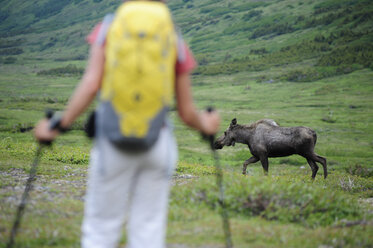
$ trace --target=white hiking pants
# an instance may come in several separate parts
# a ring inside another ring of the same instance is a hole
[[[114,147],[110,142],[103,138],[98,138],[91,154],[91,162],[86,197],[84,217],[82,228],[82,248],[112,248],[117,247],[120,238],[123,223],[127,222],[127,248],[164,248],[166,231],[168,201],[170,180],[177,160],[177,150],[175,141],[169,128],[163,128],[155,145],[148,151],[144,153],[127,153]]]

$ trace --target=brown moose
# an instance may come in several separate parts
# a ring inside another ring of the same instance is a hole
[[[310,166],[312,171],[312,179],[314,179],[319,168],[316,162],[322,164],[324,172],[324,178],[327,178],[327,166],[325,158],[316,154],[314,150],[317,138],[315,131],[307,127],[300,126],[296,127],[281,127],[274,121],[270,119],[262,119],[250,125],[238,125],[235,117],[228,128],[221,137],[216,140],[214,144],[215,149],[221,149],[225,146],[233,146],[237,143],[247,144],[253,156],[245,161],[243,165],[243,173],[245,176],[247,167],[250,163],[254,163],[260,160],[265,174],[268,174],[268,157],[282,157],[297,154],[305,158]]]

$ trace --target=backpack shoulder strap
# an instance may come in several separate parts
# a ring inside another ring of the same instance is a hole
[[[100,46],[104,45],[109,28],[115,16],[115,15],[111,13],[112,14],[107,14],[104,18],[101,25],[97,38],[95,42],[95,44],[102,45]]]

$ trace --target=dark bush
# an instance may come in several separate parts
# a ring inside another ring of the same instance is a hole
[[[247,21],[248,21],[252,18],[257,16],[260,17],[263,12],[262,10],[251,10],[242,17],[242,20]]]
[[[273,3],[271,3],[266,1],[248,1],[240,5],[234,6],[233,6],[230,8],[232,11],[239,12],[246,10],[251,10],[260,7],[264,7],[269,5]]]
[[[237,25],[230,26],[224,29],[223,32],[224,35],[233,35],[237,33],[242,32],[251,31],[254,27],[252,23],[248,22],[243,22],[236,24]]]
[[[340,8],[342,6],[339,4],[337,4],[334,0],[333,4],[329,4],[332,2],[327,2],[327,1],[325,2],[317,5],[313,8],[315,9],[313,14],[316,15],[317,15],[324,13],[332,11],[330,10],[335,10]]]
[[[54,59],[55,61],[59,61],[61,62],[66,61],[81,60],[79,61],[86,60],[87,58],[87,56],[82,54],[76,54],[78,55],[74,55],[59,57]]]
[[[341,219],[347,219],[352,220],[361,219],[362,217],[358,203],[352,200],[344,193],[335,189],[335,185],[330,182],[327,186],[307,183],[303,180],[295,179],[289,180],[279,177],[270,177],[264,178],[250,177],[250,181],[246,178],[225,174],[226,196],[225,201],[226,207],[232,216],[260,216],[268,220],[278,220],[284,222],[290,222],[311,227],[325,226],[330,225]],[[176,186],[171,193],[173,200],[171,204],[186,206],[204,205],[212,209],[219,209],[219,197],[218,190],[212,177],[206,177],[196,180],[194,184],[183,185],[183,187]]]
[[[9,13],[2,11],[0,11],[0,23],[4,21],[9,17]]]
[[[265,54],[269,52],[264,48],[260,48],[258,49],[252,49],[250,50],[250,54]]]
[[[352,175],[361,176],[359,177],[364,177],[368,178],[369,177],[373,177],[373,169],[371,168],[365,167],[359,164],[354,164],[356,165],[351,166],[347,168],[346,167],[346,172]]]
[[[13,64],[18,60],[14,57],[8,57],[4,59],[3,63],[6,64]]]
[[[0,51],[0,55],[18,55],[23,53],[24,52],[23,49],[19,48],[7,48],[5,49],[1,49]]]
[[[196,54],[196,59],[199,65],[207,65],[209,63],[208,56],[207,54]]]
[[[268,66],[260,63],[256,63],[248,60],[239,60],[235,59],[234,61],[230,62],[226,62],[218,64],[209,65],[203,66],[198,67],[194,74],[212,75],[227,74],[231,74],[243,71],[261,71]]]
[[[219,8],[214,8],[213,10],[209,12],[209,15],[213,17],[218,17],[222,16],[226,14],[228,14],[232,11],[228,8],[224,7],[217,7]]]
[[[19,38],[14,40],[12,39],[0,39],[0,48],[6,48],[19,46],[25,42],[26,40],[22,38]]]
[[[280,79],[285,80],[292,82],[310,82],[318,80],[324,78],[334,76],[338,74],[334,68],[328,68],[328,70],[326,70],[322,68],[308,68],[306,69],[299,69],[290,71],[280,76]]]
[[[296,19],[296,22],[294,23],[298,23],[304,21],[306,19],[305,16],[301,15],[302,16],[298,16]]]
[[[372,14],[373,16],[373,11],[368,11],[360,13],[356,24],[360,24],[365,22],[372,21],[373,19]]]
[[[326,39],[323,35],[319,34],[317,34],[314,39],[315,42],[322,43],[326,41]]]
[[[318,72],[314,70],[309,69],[307,70],[294,70],[289,72],[285,74],[285,78],[287,81],[296,82],[307,82],[314,81],[320,78],[320,76]]]
[[[49,40],[40,47],[40,51],[43,51],[54,46],[56,44],[56,40]]]
[[[68,66],[57,68],[47,70],[43,70],[37,73],[37,75],[42,76],[80,76],[83,74],[84,70],[83,68],[79,68],[74,65],[69,64]]]
[[[250,38],[253,39],[270,34],[280,35],[293,32],[295,31],[295,28],[289,24],[287,23],[279,23],[281,24],[268,25],[268,24],[262,27],[255,29]]]
[[[364,43],[362,44],[352,45],[348,45],[341,47],[335,48],[329,53],[322,56],[318,61],[317,65],[322,66],[333,66],[348,65],[359,64],[369,69],[371,63],[373,60],[373,45],[369,43]]]
[[[38,6],[38,7],[34,9],[34,13],[35,17],[42,19],[52,16],[56,14],[61,11],[64,7],[70,3],[70,0],[57,0],[59,1],[52,0],[48,0],[46,3],[41,6]]]
[[[305,23],[305,28],[316,27],[314,26],[325,25],[329,25],[335,21],[341,18],[345,18],[346,16],[350,11],[351,10],[345,9],[344,10],[337,12],[332,12],[324,15],[320,17],[315,17],[309,20]]]

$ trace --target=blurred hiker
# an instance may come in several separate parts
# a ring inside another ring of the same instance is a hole
[[[196,66],[193,56],[185,43],[175,30],[168,7],[161,1],[125,1],[118,9],[115,15],[107,15],[101,24],[97,25],[87,39],[91,46],[89,62],[81,82],[72,96],[64,113],[59,117],[55,115],[51,120],[45,119],[39,122],[35,130],[35,137],[41,141],[53,141],[59,133],[66,131],[73,122],[90,104],[99,92],[100,102],[96,110],[95,123],[95,142],[91,154],[90,167],[82,229],[82,248],[109,248],[117,246],[121,235],[122,224],[126,222],[127,232],[127,246],[133,248],[165,248],[165,239],[170,179],[177,161],[177,148],[167,116],[167,111],[175,97],[179,116],[187,125],[207,135],[211,135],[217,132],[220,120],[217,112],[197,111],[194,105],[191,92],[190,73]]]

